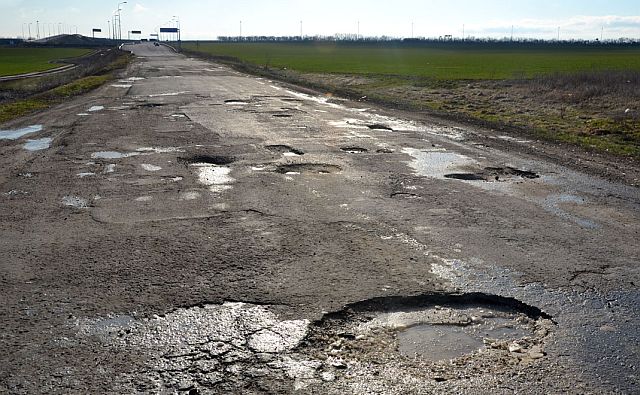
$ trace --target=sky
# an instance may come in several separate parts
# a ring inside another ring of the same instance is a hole
[[[161,27],[176,27],[174,20],[179,19],[183,39],[213,39],[219,36],[238,36],[242,24],[242,35],[299,35],[301,30],[303,35],[358,34],[365,36],[422,37],[437,37],[446,35],[501,38],[510,36],[512,28],[514,37],[557,39],[559,27],[560,39],[616,39],[621,37],[640,38],[640,0],[486,0],[482,1],[462,0],[317,0],[313,1],[299,0],[225,0],[196,1],[192,0],[130,0],[121,5],[122,35],[125,39],[129,30],[141,30],[143,39]],[[113,13],[118,7],[118,1],[106,2],[102,0],[0,0],[0,37],[20,37],[28,34],[30,22],[31,35],[35,37],[38,24],[41,36],[57,33],[59,29],[91,36],[92,27],[103,29],[97,36],[106,37]]]

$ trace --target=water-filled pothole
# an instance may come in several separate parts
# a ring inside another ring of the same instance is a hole
[[[278,166],[275,171],[278,173],[285,174],[297,173],[298,174],[323,174],[338,173],[341,169],[338,165],[324,164],[320,164],[302,163],[300,164],[286,164]]]
[[[537,308],[511,298],[482,294],[438,295],[378,298],[353,304],[338,312],[328,314],[313,327],[307,346],[320,348],[331,355],[396,355],[401,358],[406,357],[435,362],[470,356],[487,349],[494,349],[521,353],[524,357],[533,352],[538,358],[544,339],[553,325],[549,316]]]
[[[208,155],[195,155],[187,157],[180,157],[176,160],[180,163],[188,165],[191,164],[210,164],[223,166],[235,162],[235,158],[230,156]]]
[[[301,150],[287,145],[281,144],[275,144],[273,145],[269,145],[265,146],[266,149],[272,152],[283,154],[290,153],[292,153],[296,155],[304,155],[304,151]]]
[[[505,167],[487,167],[482,171],[475,173],[453,173],[444,175],[445,178],[469,181],[504,181],[516,178],[529,179],[535,179],[540,177],[538,174],[532,171],[522,170],[512,167],[507,166]]]
[[[368,149],[360,147],[356,147],[355,146],[351,147],[341,147],[341,150],[348,153],[355,154],[364,153],[368,152]]]

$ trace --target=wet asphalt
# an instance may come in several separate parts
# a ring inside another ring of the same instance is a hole
[[[638,389],[638,312],[640,197],[637,188],[590,175],[535,153],[543,143],[462,125],[423,121],[361,102],[351,102],[237,72],[221,65],[178,55],[166,47],[141,44],[124,47],[137,57],[123,77],[85,96],[0,128],[1,278],[0,393],[129,392],[212,393],[636,393]],[[482,332],[484,323],[498,322],[520,339],[475,339],[460,353],[458,332]],[[436,344],[449,359],[427,355]],[[372,325],[382,319],[396,324]]]

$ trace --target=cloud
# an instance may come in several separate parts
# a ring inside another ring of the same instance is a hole
[[[640,29],[640,16],[620,16],[616,15],[594,16],[587,16],[583,15],[564,19],[524,19],[512,22],[500,21],[494,21],[487,24],[471,27],[475,32],[494,35],[499,34],[508,35],[513,25],[514,34],[518,36],[530,36],[551,35],[556,35],[559,27],[563,37],[586,37],[599,36],[603,27],[606,35],[620,37],[624,36],[629,37],[633,37],[637,36]]]
[[[138,3],[136,3],[134,7],[133,12],[138,13],[142,13],[150,10],[148,9],[150,8],[145,7],[142,5]]]

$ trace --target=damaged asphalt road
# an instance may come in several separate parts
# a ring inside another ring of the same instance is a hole
[[[239,73],[222,66],[174,54],[164,47],[128,46],[138,57],[123,78],[93,93],[3,127],[0,132],[1,278],[0,393],[357,393],[633,393],[638,389],[639,343],[638,265],[639,189],[591,175],[536,153],[545,143],[498,135],[494,132],[415,119],[367,105],[297,91],[285,85]]]

